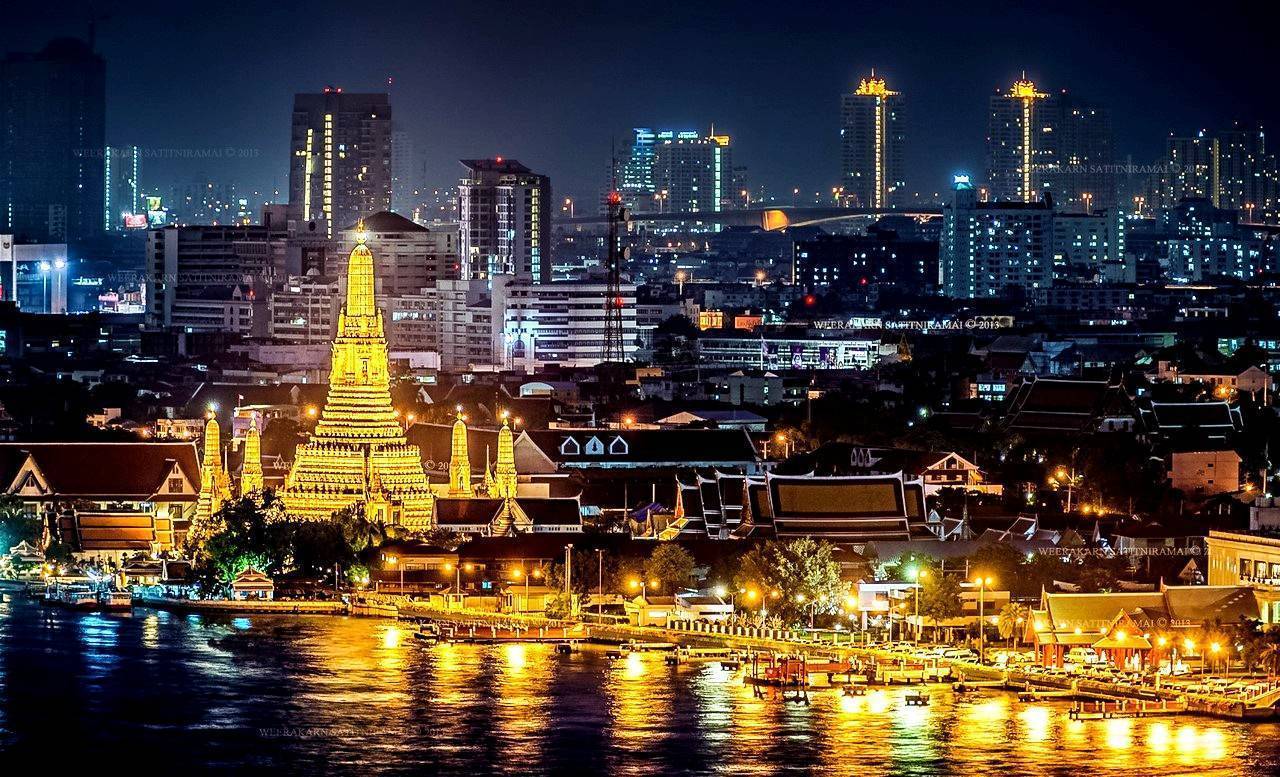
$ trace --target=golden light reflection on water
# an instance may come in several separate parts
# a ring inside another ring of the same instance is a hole
[[[574,772],[647,775],[680,773],[769,774],[788,769],[872,777],[883,774],[1015,774],[1079,770],[1081,774],[1234,773],[1247,769],[1261,775],[1280,762],[1280,727],[1191,718],[1068,720],[1069,703],[1020,703],[1013,694],[992,691],[961,697],[944,685],[927,686],[928,706],[906,706],[904,687],[873,688],[864,696],[844,696],[837,688],[813,688],[807,705],[784,700],[773,690],[757,695],[738,672],[724,671],[716,664],[666,666],[661,654],[634,654],[619,660],[606,659],[603,648],[589,646],[572,655],[559,655],[551,645],[428,644],[414,638],[409,626],[382,620],[253,618],[248,623],[226,620],[191,631],[184,659],[207,688],[235,684],[236,694],[206,696],[206,722],[242,726],[246,703],[256,713],[278,711],[278,725],[351,728],[362,733],[280,745],[311,748],[335,764],[399,764],[408,753],[452,763],[454,771],[525,773]],[[135,618],[132,630],[91,618],[75,623],[72,642],[90,667],[107,665],[130,630],[138,646],[174,651],[173,631],[191,629],[186,618],[163,619],[151,614]]]

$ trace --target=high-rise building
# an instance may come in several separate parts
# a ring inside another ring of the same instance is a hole
[[[1203,130],[1192,137],[1168,137],[1165,154],[1159,165],[1151,200],[1155,207],[1164,208],[1175,207],[1182,199],[1206,199],[1216,208],[1219,204],[1220,180],[1220,158],[1219,140]]]
[[[104,152],[104,203],[102,228],[106,231],[117,231],[128,228],[143,228],[147,226],[145,205],[140,187],[140,154],[137,146],[107,146]]]
[[[290,216],[303,221],[324,221],[328,237],[366,215],[390,209],[392,196],[392,137],[391,106],[387,93],[344,93],[341,88],[326,87],[322,93],[295,95],[292,121],[289,194]]]
[[[1218,133],[1219,173],[1219,207],[1239,211],[1245,223],[1280,224],[1280,161],[1275,153],[1267,150],[1265,129],[1260,125],[1245,127],[1237,123],[1232,129]]]
[[[0,63],[0,232],[11,234],[25,242],[72,242],[100,234],[103,230],[105,118],[105,62],[86,42],[75,39],[56,39],[38,53],[9,53]]]
[[[990,98],[987,143],[987,178],[991,200],[1028,203],[1038,201],[1047,193],[1052,194],[1055,206],[1061,210],[1082,212],[1113,207],[1116,202],[1117,183],[1114,166],[1110,112],[1104,107],[1063,91],[1057,94],[1042,92],[1025,75],[1008,90],[998,92]]]
[[[900,204],[906,190],[904,175],[905,129],[903,110],[905,100],[899,92],[888,90],[884,77],[877,77],[873,69],[870,77],[861,80],[856,90],[842,97],[841,147],[842,151],[841,177],[844,198],[856,207],[887,208]]]
[[[609,188],[617,187],[622,196],[635,195],[637,199],[641,197],[651,197],[654,193],[654,146],[657,135],[651,128],[633,128],[634,137],[629,156],[621,166],[621,171],[610,171],[610,179],[617,178],[616,182],[611,179]]]
[[[513,278],[499,277],[493,279],[491,299],[495,341],[494,345],[495,365],[503,369],[523,369],[531,373],[552,365],[571,367],[590,367],[602,362],[609,288],[604,279],[533,284]],[[636,290],[634,284],[624,283],[619,288],[620,304],[621,360],[628,361],[634,358],[636,346]]]
[[[990,98],[987,140],[987,180],[991,200],[1010,202],[1035,202],[1040,198],[1043,187],[1043,173],[1056,163],[1053,141],[1055,111],[1049,94],[1038,90],[1035,83],[1025,78],[1025,74],[1008,91],[999,91]]]
[[[392,188],[392,211],[404,214],[412,214],[418,206],[416,199],[424,181],[423,169],[411,135],[405,130],[397,127],[392,130],[392,149],[391,166]]]
[[[1117,204],[1118,178],[1114,162],[1113,141],[1110,111],[1105,107],[1065,92],[1055,97],[1050,107],[1056,108],[1055,155],[1056,168],[1045,172],[1045,189],[1053,195],[1054,203],[1059,211],[1089,212],[1114,208]]]
[[[1053,277],[1052,231],[1053,209],[1049,201],[1029,202],[991,201],[980,202],[968,176],[956,176],[953,202],[944,209],[939,259],[941,287],[945,296],[963,299],[1001,296],[1016,290],[1028,293],[1052,285]]]
[[[730,208],[737,194],[730,136],[712,132],[705,136],[698,132],[665,130],[656,133],[653,157],[653,198],[658,212],[717,212]]]
[[[459,248],[461,259],[461,277],[465,279],[486,279],[498,274],[511,274],[540,284],[551,280],[551,219],[553,207],[550,178],[533,172],[517,160],[498,158],[461,160],[467,174],[459,182]]]

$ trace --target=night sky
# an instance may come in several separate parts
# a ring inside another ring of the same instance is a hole
[[[747,165],[749,182],[773,192],[828,190],[838,180],[838,97],[873,66],[910,100],[909,182],[915,190],[937,191],[956,170],[981,171],[987,95],[1025,70],[1046,90],[1066,89],[1112,105],[1118,156],[1149,164],[1160,152],[1165,135],[1225,126],[1235,119],[1261,120],[1280,127],[1274,36],[1260,4],[1142,5],[1121,10],[1088,3],[741,3],[417,2],[124,3],[99,0],[98,46],[108,63],[108,142],[166,149],[248,149],[247,158],[144,162],[144,189],[199,175],[249,188],[285,188],[291,95],[337,84],[352,92],[391,89],[394,117],[425,153],[428,182],[447,186],[459,177],[458,158],[504,154],[552,176],[557,192],[593,198],[605,179],[612,136],[622,149],[632,125],[704,128],[711,124],[735,138],[735,163]],[[86,34],[88,3],[42,3],[12,0],[0,25],[0,50],[38,50],[49,37]]]

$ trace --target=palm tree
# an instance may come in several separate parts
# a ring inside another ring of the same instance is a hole
[[[1256,653],[1256,660],[1258,664],[1267,668],[1269,676],[1273,677],[1280,672],[1280,632],[1268,631],[1263,634],[1261,639],[1263,643]]]
[[[1012,638],[1016,649],[1023,629],[1023,625],[1029,616],[1029,608],[1023,605],[1015,603],[1009,603],[1002,608],[999,614],[997,624],[999,633],[1002,639],[1008,640]]]

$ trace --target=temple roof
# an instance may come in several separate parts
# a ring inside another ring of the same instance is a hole
[[[166,480],[176,463],[193,488],[200,488],[200,470],[195,445],[190,442],[52,442],[0,443],[0,478],[7,489],[30,456],[52,492],[61,495],[129,499],[144,499],[166,491]]]

